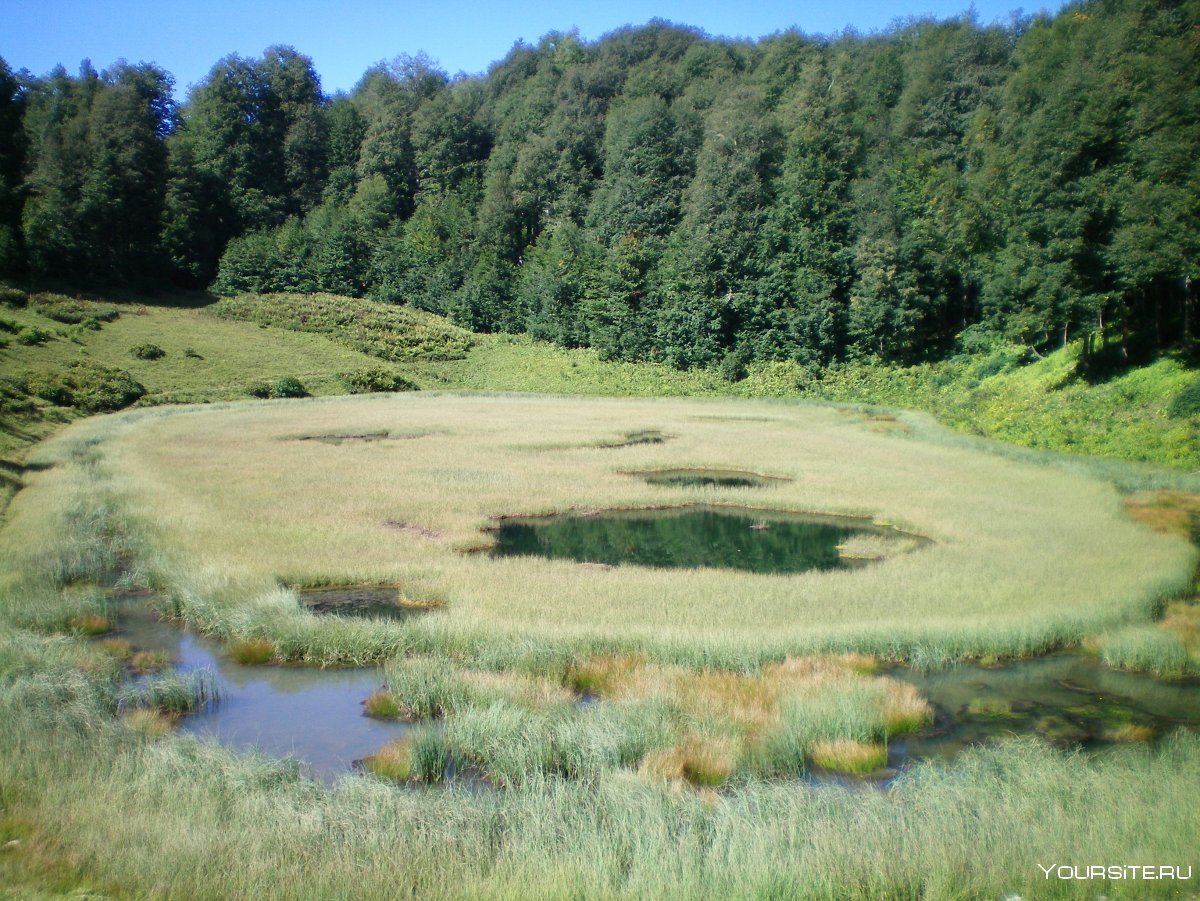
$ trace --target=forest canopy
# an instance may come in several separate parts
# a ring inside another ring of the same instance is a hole
[[[403,56],[370,68],[350,94],[325,95],[311,60],[290,47],[271,47],[260,58],[226,57],[177,105],[170,73],[148,63],[32,76],[0,62],[0,271],[11,278],[94,287],[174,284],[221,293],[332,292],[418,307],[476,330],[523,332],[567,346],[594,346],[605,358],[715,367],[736,380],[755,361],[788,360],[817,367],[848,358],[908,363],[1015,342],[1039,350],[1076,340],[1129,352],[1196,345],[1200,239],[1200,1],[1090,0],[1048,16],[984,25],[970,18],[907,21],[882,34],[811,37],[791,30],[752,42],[714,39],[694,29],[657,21],[587,42],[565,32],[518,44],[483,76],[451,78],[425,56]]]

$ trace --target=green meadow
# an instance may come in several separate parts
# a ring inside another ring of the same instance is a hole
[[[1092,897],[1097,883],[1047,880],[1039,866],[1096,862],[1191,864],[1200,818],[1189,798],[1200,775],[1200,739],[1185,731],[1148,743],[1140,732],[1105,752],[1064,751],[1022,735],[970,749],[951,762],[911,766],[882,788],[870,780],[905,733],[929,727],[937,712],[891,666],[943,667],[1080,648],[1110,665],[1185,680],[1196,674],[1194,478],[1184,472],[1013,447],[962,434],[921,415],[859,404],[825,405],[798,388],[785,397],[729,397],[766,392],[764,371],[732,386],[713,374],[601,361],[588,351],[553,350],[524,338],[464,334],[430,317],[382,347],[369,314],[361,333],[329,321],[318,297],[304,323],[282,322],[273,307],[112,304],[118,315],[83,327],[46,317],[35,301],[3,312],[18,329],[42,328],[47,338],[0,348],[13,397],[81,361],[128,373],[145,391],[130,409],[102,416],[28,392],[5,413],[13,495],[0,536],[0,840],[0,881],[15,898],[82,892],[137,897]],[[178,732],[180,718],[213,699],[215,685],[105,635],[122,614],[112,586],[145,594],[164,618],[223,643],[232,660],[259,665],[380,665],[379,691],[363,699],[365,715],[412,722],[413,728],[330,786],[311,779],[297,762],[234,751]],[[687,506],[760,510],[764,521],[787,512],[838,514],[882,527],[847,541],[842,553],[874,559],[865,566],[790,574],[599,565],[487,553],[504,518]],[[396,621],[313,614],[299,588],[390,585],[414,613]],[[747,487],[649,485],[640,473],[677,469],[739,470],[771,478]],[[348,395],[360,371],[385,372],[423,390]],[[1108,880],[1109,898],[1167,894],[1179,885]],[[250,391],[291,377],[309,398],[253,399]],[[1026,380],[1049,360],[989,377]]]

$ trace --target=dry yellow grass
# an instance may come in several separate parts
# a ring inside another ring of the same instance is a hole
[[[729,736],[692,736],[687,736],[679,743],[668,748],[652,750],[645,755],[639,767],[639,772],[649,776],[672,781],[683,781],[699,786],[714,786],[724,782],[735,770],[737,763],[737,743]]]
[[[105,634],[112,630],[112,622],[106,617],[99,614],[82,614],[71,619],[70,627],[85,636],[92,636]]]
[[[877,743],[866,742],[850,739],[816,741],[811,750],[811,754],[814,764],[824,769],[853,774],[863,774],[875,771],[883,767],[887,761],[887,752],[885,747]]]
[[[1127,724],[1118,728],[1112,729],[1106,732],[1104,737],[1109,741],[1127,743],[1147,743],[1153,740],[1155,733],[1151,727],[1135,724]]]
[[[229,652],[232,659],[243,665],[261,665],[269,663],[275,657],[276,649],[274,643],[267,639],[257,638],[235,640],[230,646]]]
[[[134,709],[125,713],[122,718],[126,725],[135,732],[148,738],[159,738],[169,733],[176,726],[177,718],[156,710],[144,709]]]
[[[459,670],[455,675],[469,691],[473,689],[485,695],[493,695],[506,698],[531,709],[547,709],[574,702],[575,696],[566,688],[547,679],[514,672],[496,672],[472,670]]]
[[[399,739],[383,746],[379,751],[363,760],[363,766],[366,771],[386,780],[401,782],[409,780],[412,775],[412,763],[411,742],[407,739]]]
[[[784,728],[789,713],[809,702],[819,703],[851,694],[884,733],[893,735],[914,730],[932,720],[932,708],[912,685],[886,677],[868,675],[876,662],[861,654],[790,658],[751,674],[709,670],[697,672],[683,667],[653,664],[636,657],[594,656],[575,669],[569,678],[578,685],[581,673],[587,674],[586,683],[602,698],[615,701],[639,701],[655,699],[665,701],[693,720],[711,719],[731,733],[718,739],[735,741],[739,749],[734,757]]]
[[[1159,491],[1155,492],[1140,492],[1125,498],[1125,506],[1131,518],[1161,533],[1186,538],[1191,536],[1192,523],[1200,520],[1200,495],[1177,491]]]

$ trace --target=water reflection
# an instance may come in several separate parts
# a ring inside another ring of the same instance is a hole
[[[406,724],[373,720],[362,715],[361,701],[383,682],[380,668],[316,669],[303,667],[245,666],[233,662],[222,651],[220,645],[158,620],[142,600],[125,600],[120,606],[118,637],[128,640],[138,650],[165,650],[180,671],[208,668],[216,675],[220,702],[181,720],[181,731],[216,739],[222,744],[241,749],[255,748],[274,756],[291,756],[301,760],[310,773],[327,781],[349,772],[353,761],[368,755],[409,728]]]
[[[964,666],[923,674],[902,668],[890,674],[911,683],[939,709],[935,727],[893,741],[888,752],[893,767],[914,760],[932,758],[951,759],[967,746],[1012,734],[1035,734],[1060,747],[1102,748],[1122,741],[1153,740],[1181,727],[1200,729],[1200,682],[1168,683],[1148,675],[1110,670],[1098,660],[1078,653],[1065,652],[995,667]]]
[[[612,565],[630,564],[643,566],[683,568],[709,567],[744,570],[760,573],[789,573],[846,568],[862,563],[844,558],[838,548],[852,536],[873,535],[885,540],[901,533],[854,518],[795,514],[764,510],[691,507],[505,520],[496,529],[492,556],[538,556]]]

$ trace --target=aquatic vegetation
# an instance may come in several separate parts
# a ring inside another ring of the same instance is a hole
[[[112,630],[112,624],[108,617],[97,613],[87,613],[72,618],[70,625],[72,629],[85,636],[95,636],[105,634]]]
[[[1007,717],[1013,714],[1012,704],[1006,699],[1002,698],[984,697],[972,699],[965,707],[965,711],[968,715],[983,717]]]
[[[218,700],[218,694],[212,674],[206,670],[186,673],[169,672],[152,676],[124,687],[119,696],[119,704],[124,710],[139,709],[154,710],[167,715],[181,715],[198,709]]]
[[[363,701],[364,715],[384,719],[392,719],[399,718],[401,714],[401,709],[394,696],[391,692],[385,689],[381,689],[374,692]]]
[[[230,644],[230,657],[238,663],[246,665],[263,665],[271,662],[276,657],[276,646],[271,640],[262,638],[250,638],[246,639],[238,639]]]
[[[374,754],[362,760],[363,768],[368,772],[383,779],[396,782],[405,782],[410,778],[413,772],[411,742],[407,737],[389,743]]]

